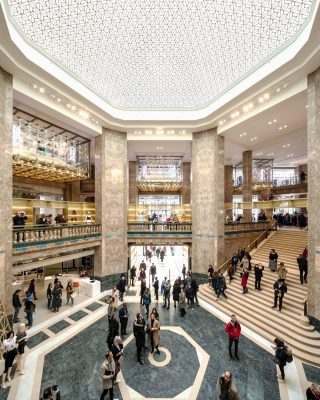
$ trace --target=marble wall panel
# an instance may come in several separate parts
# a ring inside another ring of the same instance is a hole
[[[95,272],[96,276],[102,278],[109,275],[125,272],[127,268],[127,197],[128,190],[127,167],[127,137],[126,133],[103,129],[102,135],[96,138],[96,152],[95,161],[96,173],[95,178],[96,222],[101,224],[102,244],[97,250],[95,256]]]
[[[308,76],[308,87],[307,91],[308,99],[307,122],[308,136],[308,228],[308,242],[309,246],[308,261],[309,268],[308,281],[308,313],[312,316],[320,320],[320,299],[319,295],[320,277],[320,226],[319,222],[320,216],[320,149],[320,68]]]
[[[224,138],[217,134],[216,128],[206,131],[193,133],[192,152],[192,221],[193,225],[192,240],[192,270],[196,273],[207,273],[208,265],[213,264],[217,266],[222,264],[224,260],[224,221],[225,217],[224,210]]]
[[[191,163],[189,162],[183,162],[183,177],[181,195],[182,204],[190,204],[191,202]]]
[[[233,166],[231,165],[225,165],[224,170],[224,174],[225,180],[224,178],[225,198],[225,202],[228,203],[232,203],[233,199]],[[227,209],[226,212],[226,218],[227,216],[229,221],[233,220],[232,210],[233,209]]]
[[[243,202],[252,202],[252,151],[247,151],[243,152],[243,188],[242,192],[243,196]],[[243,212],[243,217],[245,222],[251,222],[252,220],[252,212],[251,208],[249,209],[244,209]]]
[[[138,200],[138,196],[137,181],[136,182],[137,176],[137,162],[135,161],[129,161],[129,204],[136,204]]]
[[[7,314],[12,314],[11,297],[12,293],[11,288],[11,265],[12,243],[12,126],[13,104],[13,77],[0,67],[0,140],[1,146],[0,169],[0,259],[0,297],[5,307]]]

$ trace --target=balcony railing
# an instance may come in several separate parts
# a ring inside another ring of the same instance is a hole
[[[270,224],[270,222],[266,221],[259,221],[257,222],[230,222],[226,224],[225,225],[225,233],[227,234],[233,232],[251,231],[255,231],[266,230]]]
[[[164,233],[185,232],[192,232],[192,226],[191,222],[163,222],[159,222],[155,223],[151,222],[138,222],[136,223],[128,223],[128,232],[130,233],[134,232],[157,233]]]
[[[100,236],[100,224],[80,224],[76,225],[64,224],[59,225],[44,225],[22,226],[13,226],[13,246],[14,248],[29,246],[35,244],[58,242],[60,242],[73,239],[82,238],[82,239]]]

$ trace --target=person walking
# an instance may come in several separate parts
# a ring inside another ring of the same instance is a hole
[[[274,272],[277,270],[277,265],[278,255],[275,250],[276,249],[271,249],[269,256],[269,267],[273,273]]]
[[[143,297],[145,292],[146,286],[147,288],[146,284],[146,280],[144,279],[141,280],[140,295],[140,304],[143,305]]]
[[[155,281],[153,285],[155,294],[155,298],[157,302],[158,301],[159,295],[158,296],[159,292],[159,282],[157,277],[155,277]]]
[[[212,283],[212,278],[214,271],[214,269],[212,265],[210,264],[208,268],[208,281],[209,287]]]
[[[145,322],[141,314],[139,313],[138,313],[134,322],[133,327],[133,332],[136,340],[137,354],[137,361],[142,365],[144,364],[143,363],[141,359],[142,354],[142,350],[145,346]]]
[[[238,353],[238,348],[239,338],[241,334],[241,326],[236,317],[234,313],[231,316],[231,321],[226,325],[225,330],[229,337],[229,353],[230,359],[233,359],[232,352],[232,348],[233,342],[235,345],[235,356],[236,360],[239,360]]]
[[[103,389],[102,393],[100,397],[100,400],[104,400],[106,395],[107,395],[109,391],[109,396],[110,400],[113,400],[113,382],[115,374],[115,361],[114,363],[113,355],[111,351],[106,352],[106,358],[101,367],[102,389]]]
[[[119,373],[121,369],[121,364],[123,360],[123,344],[122,340],[120,336],[116,336],[114,339],[114,342],[111,349],[113,356],[113,357],[115,364],[115,372],[113,380],[114,383],[121,383],[119,382],[121,381],[117,380],[117,376]]]
[[[246,294],[248,293],[247,282],[248,284],[249,270],[246,268],[245,268],[242,273],[241,280],[241,285],[243,289],[243,293],[241,294]]]
[[[264,266],[263,266],[260,264],[256,264],[254,268],[255,280],[255,290],[261,291],[261,280],[263,276],[263,274]]]
[[[180,316],[183,317],[185,316],[186,312],[185,307],[186,309],[186,298],[185,293],[183,288],[180,288],[179,301],[179,305],[178,305],[180,313]]]
[[[123,301],[124,296],[126,289],[126,279],[124,274],[123,274],[120,279],[118,284],[119,296],[119,300],[122,301]]]
[[[28,290],[33,296],[34,301],[35,300],[38,300],[36,296],[35,289],[35,279],[32,279],[30,282]]]
[[[151,314],[150,319],[151,319],[150,324],[150,331],[151,349],[151,353],[155,352],[154,351],[154,347],[156,350],[157,354],[160,354],[159,347],[158,349],[160,342],[160,324],[158,320],[156,318],[155,314]]]
[[[146,287],[145,290],[143,297],[143,305],[145,306],[146,310],[146,317],[148,320],[149,316],[149,307],[151,303],[151,295],[149,290],[150,289]]]
[[[279,278],[279,280],[275,282],[273,287],[274,289],[274,304],[272,308],[277,308],[278,298],[279,300],[279,311],[281,311],[283,302],[284,294],[285,293],[287,292],[287,287],[285,283],[281,280]]]
[[[165,248],[163,248],[160,252],[160,259],[162,263],[164,261],[165,253]]]
[[[133,286],[135,286],[134,281],[135,283],[136,273],[136,267],[133,265],[130,270],[130,276],[131,286],[135,287]]]
[[[233,276],[235,272],[234,266],[233,266],[231,262],[230,262],[228,267],[228,271],[226,272],[228,272],[229,280],[229,284],[230,284],[233,278]]]
[[[185,288],[185,293],[187,301],[187,307],[193,308],[194,304],[194,292],[190,282],[190,284]]]
[[[233,381],[233,377],[231,372],[229,371],[225,371],[223,375],[221,375],[218,381],[218,386],[220,394],[219,399],[222,400],[240,400],[240,398],[237,387],[236,386]]]
[[[280,262],[279,266],[277,270],[278,278],[279,281],[285,282],[286,278],[287,270],[285,267],[283,262]]]
[[[187,265],[183,264],[182,271],[181,271],[183,278],[183,280],[185,280],[187,269],[186,270],[186,266]]]
[[[278,376],[278,382],[283,383],[285,379],[285,375],[284,368],[286,364],[286,358],[287,356],[286,351],[285,344],[281,339],[277,338],[275,338],[274,342],[276,346],[274,347],[275,353],[275,362],[279,367],[281,376]]]
[[[300,274],[300,280],[301,284],[306,283],[307,283],[308,267],[308,262],[307,258],[302,255],[304,254],[300,254],[297,260],[298,265]]]
[[[14,323],[16,323],[20,321],[19,316],[20,309],[22,306],[19,295],[21,291],[22,290],[17,290],[13,293],[12,298],[12,304],[14,308],[13,324]]]
[[[235,273],[237,268],[237,267],[240,262],[240,260],[237,254],[238,253],[234,253],[234,254],[231,260],[231,265],[233,266]]]
[[[111,299],[109,303],[108,304],[108,308],[107,312],[108,318],[108,325],[110,328],[110,324],[112,317],[113,316],[114,316],[116,312],[116,308],[115,304],[114,299],[112,296]]]
[[[156,272],[156,267],[153,262],[150,268],[150,272],[149,272],[152,278],[152,284],[154,283],[155,277],[157,270]]]
[[[227,298],[227,297],[225,293],[226,288],[227,290],[226,282],[225,278],[221,272],[219,272],[214,278],[213,282],[214,286],[214,290],[216,294],[217,298],[216,300],[218,301],[221,294],[226,300]]]
[[[199,286],[194,278],[192,278],[191,282],[191,286],[193,290],[194,295],[194,299],[197,305],[199,305],[198,299],[197,297],[197,293],[199,289]]]
[[[32,295],[27,291],[26,297],[24,301],[26,316],[28,322],[27,326],[30,328],[32,327],[33,323],[33,314],[35,311],[36,305],[32,302],[31,297],[32,299]]]
[[[52,283],[49,283],[47,289],[47,306],[48,310],[51,310],[52,308],[52,300],[53,294]]]
[[[125,302],[124,304],[123,302],[122,306],[119,311],[120,328],[121,336],[127,335],[126,328],[127,328],[128,318],[128,310]]]

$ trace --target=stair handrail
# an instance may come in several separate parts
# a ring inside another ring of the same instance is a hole
[[[277,221],[272,220],[272,221],[268,227],[253,241],[245,248],[245,251],[248,252],[252,251],[253,249],[258,247],[258,246],[262,241],[268,237],[268,232],[272,230],[277,230]],[[231,261],[233,255],[225,261],[216,271],[217,272],[222,272],[222,274]]]

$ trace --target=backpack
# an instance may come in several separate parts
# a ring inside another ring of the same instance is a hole
[[[291,347],[290,349],[287,345],[285,348],[285,360],[287,363],[291,363],[293,361],[293,357]]]

